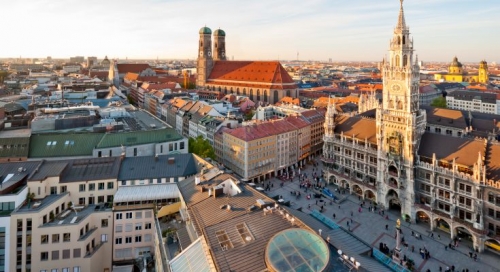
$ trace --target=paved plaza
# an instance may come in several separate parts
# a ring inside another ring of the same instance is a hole
[[[302,212],[309,213],[313,210],[320,210],[322,204],[324,208],[323,214],[333,220],[339,225],[346,229],[350,228],[353,234],[365,242],[378,249],[380,243],[386,243],[391,250],[395,247],[395,232],[396,220],[401,217],[399,211],[393,210],[386,211],[387,219],[376,212],[369,212],[369,202],[365,201],[364,209],[359,210],[361,202],[356,195],[339,195],[336,191],[336,185],[330,185],[326,186],[338,196],[347,198],[339,204],[331,203],[323,198],[324,202],[317,202],[316,198],[312,197],[308,200],[306,195],[314,193],[309,189],[307,193],[299,187],[298,179],[296,176],[293,182],[287,181],[281,186],[281,180],[274,178],[270,180],[272,186],[265,193],[272,197],[276,195],[282,195],[284,200],[292,202],[290,208],[297,209],[302,208]],[[469,252],[473,251],[471,241],[462,240],[457,248],[453,249],[445,248],[451,241],[450,234],[438,229],[433,230],[434,238],[430,237],[430,228],[428,224],[411,224],[404,222],[401,226],[403,236],[409,247],[402,247],[402,254],[415,261],[416,271],[427,271],[438,272],[440,267],[445,271],[446,267],[455,266],[455,271],[476,271],[487,272],[500,271],[500,256],[488,251],[477,254],[477,261],[469,257]],[[317,159],[318,167],[309,164],[301,171],[311,177],[314,167],[317,174],[321,173],[321,162]],[[421,257],[419,250],[425,248],[430,252],[430,258],[426,260]],[[291,193],[300,190],[302,196],[298,199]],[[421,236],[421,240],[412,235],[412,232]],[[350,223],[348,227],[346,222]],[[388,224],[388,230],[385,229]]]

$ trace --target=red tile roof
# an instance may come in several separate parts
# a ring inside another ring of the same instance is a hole
[[[135,73],[139,73],[151,67],[147,64],[117,64],[117,68],[119,73],[126,73],[130,72]]]
[[[156,90],[171,89],[175,89],[177,83],[173,82],[168,82],[170,83],[153,84],[155,83],[143,83],[141,86],[141,88],[149,90]]]
[[[138,73],[134,73],[128,72],[124,77],[125,80],[133,81],[138,79],[139,74]]]
[[[209,84],[239,86],[274,89],[294,89],[298,87],[287,72],[278,61],[215,61],[214,66],[209,77],[208,82]]]
[[[239,139],[243,140],[247,142],[262,138],[280,134],[295,130],[297,130],[295,126],[285,120],[279,120],[275,121],[272,121],[240,127],[227,132],[225,132]]]
[[[92,71],[88,73],[91,78],[98,77],[100,79],[107,78],[109,73],[108,71]]]

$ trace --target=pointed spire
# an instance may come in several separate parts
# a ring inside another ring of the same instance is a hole
[[[400,10],[399,14],[398,21],[396,28],[399,30],[404,30],[406,27],[404,15],[403,4],[403,0],[400,0]]]

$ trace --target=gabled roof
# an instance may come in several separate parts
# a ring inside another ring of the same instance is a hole
[[[133,81],[138,79],[139,75],[138,73],[127,72],[125,76],[124,77],[125,80]]]
[[[32,176],[30,176],[29,181],[42,181],[49,177],[60,177],[64,170],[67,166],[68,165],[68,161],[63,161],[59,160],[55,161],[50,161],[42,160]]]
[[[192,154],[173,154],[169,155],[160,155],[156,158],[152,156],[136,157],[127,157],[123,159],[118,177],[119,180],[131,180],[176,177],[184,177],[193,175],[197,173],[196,164]],[[173,164],[168,162],[173,158]]]
[[[276,121],[271,121],[253,125],[240,127],[229,131],[225,132],[232,136],[247,142],[262,138],[280,134],[295,130],[296,128],[293,124],[288,122],[285,120],[278,120]]]
[[[169,128],[165,128],[163,129],[140,131],[125,132],[115,133],[106,133],[99,142],[92,146],[99,149],[104,148],[124,146],[141,145],[141,144],[160,143],[165,142],[174,141],[182,139],[182,136],[177,133],[175,129]]]
[[[463,114],[460,110],[445,109],[441,108],[436,108],[428,106],[421,106],[422,109],[426,110],[427,120],[429,124],[445,126],[451,127],[460,128],[464,129],[467,125],[466,121]]]
[[[2,189],[8,188],[9,186],[22,180],[32,173],[41,163],[41,161],[26,161],[22,162],[18,162],[0,163],[0,184],[2,185]]]
[[[125,74],[130,72],[135,73],[139,73],[149,68],[150,68],[149,64],[117,64],[117,68],[119,73],[125,73]]]
[[[79,156],[92,156],[94,147],[100,142],[104,134],[100,133],[66,133],[56,134],[48,133],[46,134],[35,134],[31,136],[29,148],[29,157],[32,158],[56,157]]]
[[[240,86],[261,88],[284,89],[295,89],[297,86],[290,76],[278,61],[215,61],[214,66],[207,81],[211,84],[222,85]]]
[[[472,167],[477,161],[480,152],[483,157],[485,153],[485,144],[484,140],[465,138],[461,138],[427,132],[422,136],[420,145],[418,153],[421,157],[432,158],[434,152],[436,155],[436,159],[446,161],[450,164],[455,159],[456,163],[468,167]]]
[[[338,134],[342,133],[347,136],[353,137],[360,140],[365,141],[365,138],[368,142],[376,144],[376,123],[375,119],[366,118],[359,116],[355,116],[351,117],[342,115],[337,117],[337,123],[334,132]]]

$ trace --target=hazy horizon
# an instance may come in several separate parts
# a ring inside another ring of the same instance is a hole
[[[380,61],[387,53],[393,29],[396,24],[400,4],[399,0],[380,0],[375,2],[368,0],[338,0],[333,4],[327,0],[293,1],[278,0],[270,4],[264,1],[240,2],[224,0],[212,1],[191,0],[99,1],[73,1],[28,0],[20,2],[11,2],[3,7],[3,15],[0,20],[5,25],[16,25],[5,37],[0,54],[0,58],[46,58],[68,58],[74,56],[90,56],[126,59],[184,59],[193,60],[197,57],[198,30],[205,25],[213,30],[220,28],[226,32],[226,52],[228,59],[241,60],[297,60],[308,61],[326,61],[331,58],[333,62],[352,61],[370,62]],[[483,59],[490,63],[499,61],[500,36],[496,35],[499,24],[495,16],[500,10],[500,5],[493,0],[476,1],[468,0],[405,0],[404,5],[406,22],[414,40],[415,53],[424,62],[450,62],[455,55],[462,62],[476,63]]]

